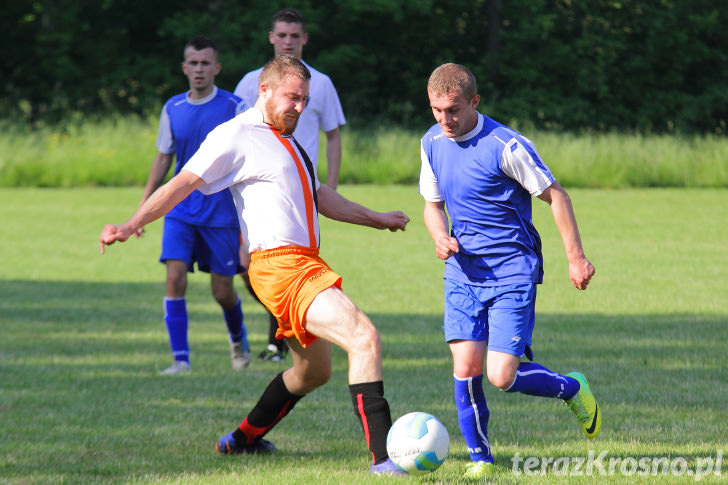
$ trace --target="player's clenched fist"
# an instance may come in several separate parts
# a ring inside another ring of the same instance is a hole
[[[439,259],[446,260],[455,253],[459,252],[459,244],[456,238],[450,236],[444,235],[436,240],[436,254]]]
[[[400,211],[394,211],[386,214],[387,220],[384,225],[388,229],[392,232],[399,230],[405,231],[407,225],[410,221],[410,218],[404,213]]]

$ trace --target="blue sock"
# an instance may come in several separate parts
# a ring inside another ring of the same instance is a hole
[[[227,310],[223,309],[223,315],[228,328],[231,341],[236,343],[241,341],[243,350],[249,350],[249,346],[246,328],[244,324],[244,320],[240,297],[237,303],[233,308]]]
[[[494,461],[490,451],[490,446],[488,438],[488,431],[489,411],[483,389],[483,375],[462,379],[454,376],[454,394],[458,415],[459,426],[466,443],[472,461]]]
[[[521,362],[518,368],[513,382],[506,392],[519,392],[525,394],[544,397],[561,398],[566,400],[574,396],[578,392],[580,385],[576,379],[553,372],[537,363],[531,362]]]
[[[165,297],[164,302],[165,313],[164,318],[167,328],[169,336],[171,350],[175,360],[189,362],[190,349],[188,343],[187,335],[188,327],[188,319],[186,307],[186,300],[184,297],[180,298],[173,298]]]

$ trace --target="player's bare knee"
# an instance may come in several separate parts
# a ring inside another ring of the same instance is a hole
[[[508,389],[512,384],[515,377],[515,372],[512,372],[509,368],[505,367],[502,367],[493,369],[488,368],[487,372],[488,376],[488,380],[495,386],[502,390]]]
[[[181,297],[185,295],[187,283],[186,273],[175,271],[169,271],[167,274],[167,279],[166,284],[168,296],[174,296]]]
[[[236,305],[238,301],[238,296],[236,292],[232,288],[226,289],[213,287],[212,295],[219,305],[226,309],[230,309]]]
[[[310,385],[314,386],[314,388],[320,387],[328,383],[331,377],[331,368],[330,366],[324,369],[319,369],[315,375],[309,377],[308,381]]]
[[[376,328],[366,315],[360,312],[357,314],[357,322],[353,336],[353,349],[359,353],[371,355],[379,355],[381,346],[379,333]]]
[[[302,373],[296,373],[297,382],[296,389],[305,393],[308,393],[326,384],[330,380],[332,372],[330,365],[320,365],[313,369],[308,369]]]
[[[233,284],[233,276],[228,276],[230,277],[215,274],[211,274],[211,287],[213,298],[225,309],[231,309],[238,303],[238,295],[235,290]]]

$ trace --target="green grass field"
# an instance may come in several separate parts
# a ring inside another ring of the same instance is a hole
[[[407,232],[394,234],[322,220],[322,255],[344,278],[344,289],[374,321],[382,333],[386,395],[395,417],[418,409],[440,417],[452,437],[450,457],[436,473],[423,478],[369,478],[369,456],[346,389],[346,354],[335,349],[332,382],[309,395],[268,436],[281,450],[273,456],[217,456],[212,447],[219,436],[233,429],[250,409],[266,384],[285,365],[255,362],[240,374],[230,369],[226,331],[205,274],[192,274],[188,291],[193,372],[185,376],[158,376],[171,361],[162,316],[164,267],[157,262],[162,224],[151,223],[144,238],[111,247],[103,257],[98,253],[98,235],[104,223],[123,222],[137,205],[142,189],[0,189],[0,411],[0,483],[25,484],[72,483],[120,483],[245,484],[457,483],[467,463],[467,452],[457,426],[449,353],[441,335],[441,266],[422,221],[422,202],[414,186],[342,186],[343,195],[379,210],[403,209],[413,218]],[[587,441],[569,410],[556,401],[504,393],[489,385],[485,388],[491,412],[490,436],[498,468],[495,483],[696,483],[720,483],[728,476],[728,456],[722,459],[720,475],[695,476],[728,451],[728,354],[728,191],[680,189],[572,190],[572,195],[587,254],[598,271],[586,293],[570,287],[563,248],[546,204],[534,200],[534,216],[544,242],[546,277],[540,291],[534,349],[539,362],[561,373],[577,369],[587,374],[604,413],[604,431],[595,441]],[[262,308],[245,293],[242,298],[253,351],[262,349],[268,322]],[[585,476],[565,476],[564,460],[591,457],[603,456],[604,476],[598,466]],[[513,467],[514,459],[539,459],[533,476]],[[657,476],[640,474],[640,463],[662,463]],[[609,473],[609,459],[620,459]]]

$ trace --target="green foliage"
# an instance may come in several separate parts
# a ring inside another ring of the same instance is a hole
[[[579,130],[585,128],[604,130],[640,130],[646,132],[724,132],[728,109],[725,89],[714,89],[726,75],[726,51],[714,47],[728,42],[728,36],[718,19],[726,4],[709,0],[696,2],[533,2],[529,0],[512,0],[507,8],[520,12],[503,29],[503,50],[501,58],[511,60],[500,64],[501,82],[496,83],[498,99],[492,103],[494,110],[507,119],[533,120],[538,126]]]
[[[468,65],[478,78],[484,106],[497,120],[531,122],[539,129],[618,131],[650,133],[725,133],[728,120],[728,31],[723,25],[728,13],[728,2],[714,0],[642,2],[635,0],[592,2],[561,0],[404,0],[304,2],[295,4],[306,16],[311,37],[303,52],[307,62],[331,76],[338,89],[349,123],[359,127],[397,124],[419,130],[429,123],[425,85],[431,71],[439,64],[450,61]],[[244,73],[261,65],[273,54],[267,38],[272,13],[290,4],[280,1],[251,0],[246,2],[189,0],[152,2],[55,0],[42,2],[10,1],[0,6],[0,24],[10,48],[0,60],[0,117],[19,119],[34,126],[59,123],[74,112],[103,117],[113,113],[146,115],[170,96],[188,88],[179,68],[183,44],[194,35],[205,34],[219,42],[223,67],[217,85],[232,91]]]
[[[158,263],[161,222],[149,223],[146,236],[109,247],[106,256],[98,255],[98,235],[104,223],[124,221],[138,203],[139,189],[1,189],[3,223],[0,227],[0,309],[2,398],[0,402],[0,482],[12,484],[84,483],[283,484],[459,483],[468,457],[452,399],[452,361],[442,338],[442,269],[422,220],[422,200],[415,186],[360,186],[342,186],[343,195],[378,210],[403,209],[413,219],[406,232],[393,234],[322,219],[323,257],[343,276],[345,292],[370,316],[382,335],[385,393],[395,417],[416,409],[436,414],[449,429],[452,441],[450,456],[434,475],[376,480],[367,475],[370,457],[347,390],[347,356],[336,348],[331,382],[305,397],[268,435],[281,451],[273,456],[217,456],[212,447],[216,439],[238,425],[273,376],[286,366],[255,361],[242,374],[230,370],[225,327],[205,274],[190,274],[188,293],[193,370],[188,376],[158,376],[171,359],[162,317],[164,267]],[[725,482],[726,368],[728,364],[727,347],[728,226],[728,194],[725,190],[643,190],[571,190],[586,252],[598,271],[587,292],[572,288],[562,245],[547,204],[534,200],[534,221],[542,235],[546,275],[539,291],[534,349],[539,362],[560,373],[578,369],[587,375],[604,413],[604,431],[595,441],[587,441],[572,415],[557,401],[502,392],[487,384],[485,390],[491,412],[490,438],[497,465],[496,483],[696,483],[695,475],[624,476],[618,467],[614,476],[564,476],[551,466],[541,475],[513,474],[513,457],[588,457],[590,452],[618,458],[683,457],[690,471],[697,471],[699,458],[723,453],[722,475],[703,476],[700,484]],[[261,349],[267,338],[267,316],[245,291],[241,295],[253,350]]]

